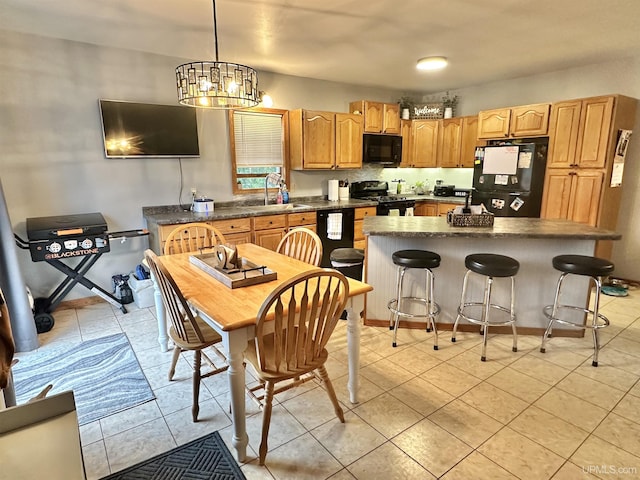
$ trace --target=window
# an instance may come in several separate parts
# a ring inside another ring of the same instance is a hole
[[[274,172],[280,174],[289,186],[288,157],[288,111],[275,109],[256,108],[247,110],[229,110],[229,129],[231,149],[233,194],[259,193],[263,191],[265,184],[265,176],[269,173]]]

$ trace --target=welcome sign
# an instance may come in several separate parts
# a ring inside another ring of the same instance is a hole
[[[411,118],[414,119],[439,119],[443,118],[444,114],[444,103],[425,103],[423,104],[419,104],[414,106]]]

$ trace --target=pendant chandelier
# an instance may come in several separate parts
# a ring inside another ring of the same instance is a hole
[[[176,75],[178,98],[180,104],[196,107],[220,109],[245,108],[256,106],[259,102],[258,82],[257,73],[253,68],[241,64],[218,61],[218,47],[216,13],[216,4],[213,0],[213,20],[215,47],[215,61],[200,61],[182,64],[176,68]]]

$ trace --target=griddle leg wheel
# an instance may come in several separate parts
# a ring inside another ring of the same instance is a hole
[[[124,315],[125,314],[127,313],[127,310],[125,306],[123,305],[121,305],[120,309]]]
[[[53,328],[54,324],[54,317],[46,312],[40,312],[35,314],[34,319],[36,326],[37,332],[38,334],[48,332]]]
[[[45,312],[48,308],[50,304],[49,299],[44,297],[39,297],[34,299],[34,311],[39,312]]]

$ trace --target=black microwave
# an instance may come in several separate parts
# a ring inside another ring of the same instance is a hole
[[[368,164],[384,166],[398,166],[401,160],[402,154],[402,137],[398,135],[370,134],[363,134],[363,163]]]

